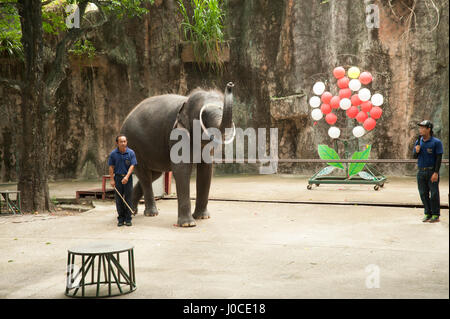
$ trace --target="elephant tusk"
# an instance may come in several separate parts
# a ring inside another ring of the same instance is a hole
[[[202,118],[202,114],[203,112],[206,108],[211,106],[218,107],[221,109],[223,108],[222,106],[215,104],[211,103],[207,103],[201,108],[199,118],[201,127],[202,127],[203,132],[207,135],[210,140],[212,138],[208,132],[208,131],[203,122]],[[228,144],[232,142],[233,141],[235,137],[236,131],[234,123],[232,123],[233,127],[233,133],[231,138],[230,139],[223,142],[221,140],[217,140],[215,137],[213,140],[214,142],[220,144]]]

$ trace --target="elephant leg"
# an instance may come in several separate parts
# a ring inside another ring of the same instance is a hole
[[[158,177],[162,174],[160,173],[151,171],[146,169],[145,173],[138,175],[140,186],[142,187],[144,196],[145,204],[144,216],[158,216],[158,211],[156,207],[152,185],[154,175],[156,179]]]
[[[202,163],[197,164],[196,191],[197,189],[196,203],[195,210],[192,216],[196,219],[207,219],[211,217],[207,209],[208,200],[210,187],[211,183],[212,169],[212,164]]]
[[[177,225],[181,227],[191,227],[196,226],[195,220],[193,218],[191,214],[190,191],[190,179],[192,168],[192,164],[188,163],[182,163],[173,165],[172,170],[176,183],[176,187],[178,202],[178,218]]]

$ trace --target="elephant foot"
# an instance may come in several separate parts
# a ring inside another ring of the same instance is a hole
[[[179,217],[178,219],[177,226],[182,227],[195,227],[196,225],[196,223],[194,219],[190,216],[188,217]]]
[[[158,215],[159,213],[157,209],[155,208],[151,208],[153,209],[145,209],[144,214],[144,216],[148,216],[153,217]]]
[[[208,210],[203,210],[205,211],[197,211],[199,212],[195,211],[193,214],[193,218],[196,219],[208,219],[210,218],[210,214]]]

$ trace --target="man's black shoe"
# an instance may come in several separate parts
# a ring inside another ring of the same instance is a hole
[[[126,221],[126,226],[132,226],[132,225],[131,221],[127,222]]]
[[[124,225],[124,222],[118,222],[117,226],[119,227]]]

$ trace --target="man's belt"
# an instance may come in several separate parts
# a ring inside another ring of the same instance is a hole
[[[419,170],[432,170],[435,168],[433,167],[422,167],[424,168],[419,167]]]

